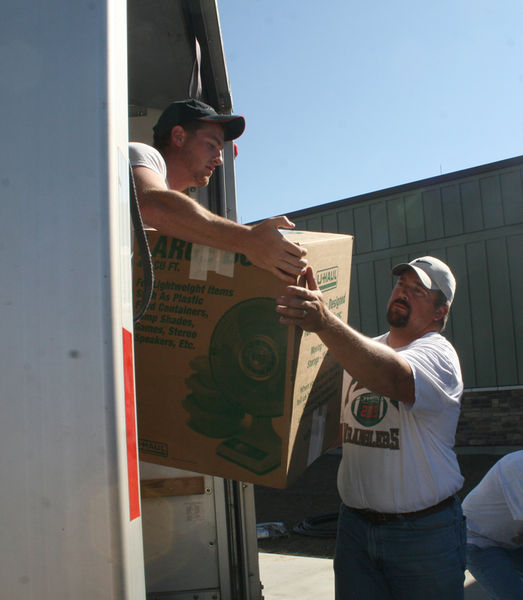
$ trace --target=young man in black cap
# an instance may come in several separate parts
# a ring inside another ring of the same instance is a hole
[[[225,250],[243,253],[254,264],[270,271],[283,280],[293,282],[306,266],[304,249],[286,240],[277,228],[294,228],[293,224],[284,216],[268,219],[254,226],[242,225],[219,216],[207,210],[183,192],[190,187],[203,187],[207,185],[216,167],[221,166],[224,143],[240,136],[246,127],[243,116],[218,114],[213,108],[199,101],[192,99],[173,103],[165,109],[154,128],[154,148],[140,143],[131,143],[129,151],[143,222],[167,235]]]
[[[456,494],[462,486],[463,480],[453,448],[463,386],[459,361],[454,348],[440,333],[444,327],[455,292],[455,279],[448,266],[437,258],[426,256],[395,266],[392,272],[398,279],[387,305],[389,332],[374,339],[366,337],[338,319],[324,303],[311,269],[307,268],[306,276],[308,288],[288,285],[285,296],[277,299],[281,323],[293,323],[316,333],[346,371],[346,388],[341,413],[343,454],[338,473],[338,490],[343,503],[340,510],[334,565],[337,600],[462,600],[464,595],[465,541],[466,535],[461,506]]]

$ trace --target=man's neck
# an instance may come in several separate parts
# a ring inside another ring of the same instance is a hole
[[[167,170],[167,181],[170,189],[176,191],[183,192],[190,187],[191,183],[190,178],[184,179],[184,171],[176,158],[176,154],[166,149],[162,154],[166,164]]]
[[[428,328],[422,331],[414,333],[409,332],[407,328],[400,328],[391,326],[389,332],[387,339],[387,345],[394,349],[407,346],[417,339],[419,339],[428,333],[433,332],[438,332],[438,330],[433,328]]]

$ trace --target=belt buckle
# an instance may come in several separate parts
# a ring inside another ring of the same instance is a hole
[[[383,524],[388,522],[390,519],[389,515],[382,513],[376,513],[375,515],[377,523],[379,524]]]
[[[386,523],[391,520],[389,515],[375,511],[367,510],[366,513],[368,520],[372,523],[376,525],[381,525]]]

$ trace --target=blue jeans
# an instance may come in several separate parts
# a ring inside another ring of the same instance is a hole
[[[464,600],[464,578],[466,547],[466,530],[460,502],[457,498],[452,505],[436,513],[417,518],[382,524],[372,524],[343,504],[340,509],[334,563],[336,600]]]
[[[467,567],[477,581],[487,592],[491,600],[523,600],[523,547],[512,549],[507,549],[495,546],[486,548],[480,548],[471,544],[467,544]]]

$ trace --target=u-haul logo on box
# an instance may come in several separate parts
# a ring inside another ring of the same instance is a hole
[[[319,270],[316,274],[316,279],[320,290],[324,291],[333,289],[337,287],[339,267],[335,266],[327,269]]]
[[[149,454],[158,456],[167,457],[168,455],[168,445],[165,443],[139,438],[139,449],[141,453]]]

